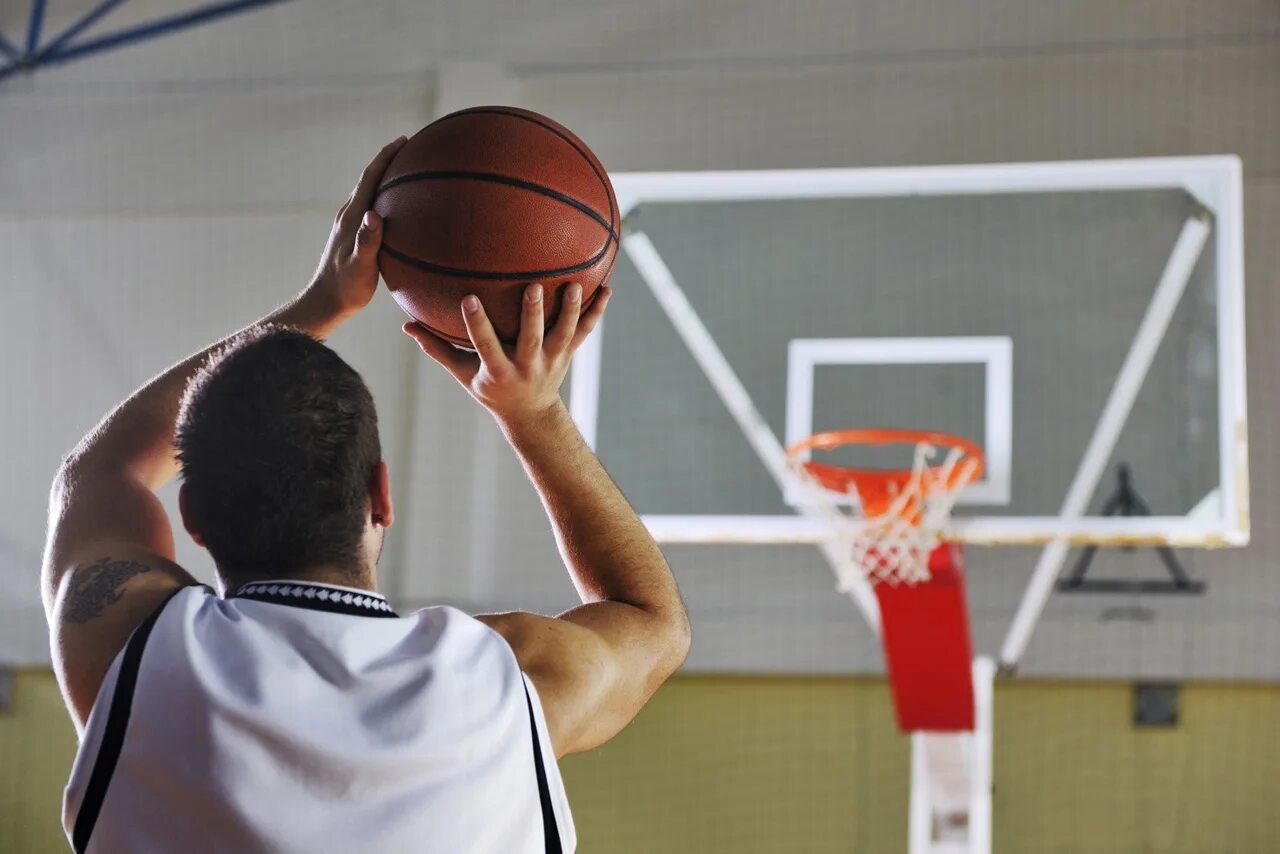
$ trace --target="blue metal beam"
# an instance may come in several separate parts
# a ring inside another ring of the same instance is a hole
[[[32,0],[26,40],[25,52],[27,57],[33,57],[37,50],[43,26],[45,7],[45,0]]]
[[[7,56],[10,60],[17,61],[21,56],[21,52],[0,32],[0,54]]]
[[[50,51],[41,55],[40,64],[62,63],[114,48],[144,41],[184,29],[202,23],[256,8],[283,2],[285,0],[232,0],[228,2],[215,3],[192,11],[163,18],[149,23],[127,28],[75,45],[64,45],[56,51]]]
[[[56,53],[87,29],[116,8],[123,4],[127,0],[102,0],[99,5],[87,13],[39,50],[39,58],[51,54]]]

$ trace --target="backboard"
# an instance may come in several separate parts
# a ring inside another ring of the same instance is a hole
[[[570,393],[573,413],[604,462],[659,539],[670,542],[818,542],[830,532],[800,504],[780,449],[816,431],[863,427],[899,427],[955,433],[978,442],[987,454],[987,475],[961,496],[949,537],[970,543],[1165,543],[1190,546],[1241,545],[1249,540],[1239,162],[1233,156],[859,170],[636,174],[614,176],[627,225],[609,318],[575,360]],[[1110,516],[1105,502],[1122,463],[1151,510],[1150,516]],[[909,450],[889,448],[832,459],[865,466],[902,465]]]

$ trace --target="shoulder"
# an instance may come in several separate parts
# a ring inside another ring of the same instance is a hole
[[[424,607],[407,614],[406,618],[417,622],[421,630],[442,635],[447,634],[450,638],[476,645],[510,653],[510,649],[503,637],[486,622],[455,607],[446,605]]]
[[[54,665],[77,728],[83,729],[107,672],[133,632],[176,594],[189,588],[206,592],[178,564],[137,548],[101,549],[74,560],[55,592],[51,617],[54,640]]]
[[[509,641],[499,629],[490,624],[488,614],[478,618],[452,606],[432,606],[415,611],[405,616],[420,623],[415,629],[433,646],[442,647],[452,656],[464,658],[480,671],[501,671],[507,679],[523,670]]]

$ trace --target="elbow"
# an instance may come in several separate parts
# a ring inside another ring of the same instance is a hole
[[[49,496],[51,510],[62,506],[76,478],[79,464],[77,457],[72,454],[64,458],[60,463],[54,475]]]
[[[638,632],[630,638],[630,643],[644,652],[633,660],[642,665],[633,674],[641,679],[645,686],[645,696],[649,696],[673,675],[685,662],[690,650],[692,635],[687,614],[681,606],[671,611],[650,612],[650,618]]]
[[[66,507],[72,494],[88,473],[89,462],[77,448],[62,459],[53,477],[49,495],[49,511],[51,520],[57,518]]]
[[[683,664],[687,658],[690,650],[692,639],[692,632],[691,625],[686,611],[682,607],[680,615],[679,628],[677,635],[677,644],[678,660],[677,667]]]
[[[682,606],[678,612],[666,621],[663,634],[664,638],[662,668],[664,672],[664,679],[670,676],[682,666],[688,657],[692,640],[691,625],[686,612]]]
[[[130,467],[112,460],[104,455],[87,450],[82,443],[65,456],[60,463],[54,476],[51,494],[56,498],[60,497],[64,498],[81,483],[87,479],[107,476],[114,480],[123,478],[138,480]]]
[[[68,489],[81,475],[88,466],[90,461],[83,448],[83,441],[63,457],[59,464],[54,476],[53,487],[55,491]]]

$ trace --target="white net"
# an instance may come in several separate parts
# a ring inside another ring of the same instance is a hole
[[[804,512],[818,515],[829,524],[833,541],[851,558],[835,564],[839,590],[848,593],[856,575],[878,582],[915,584],[930,579],[928,559],[948,525],[960,491],[977,476],[982,463],[958,447],[948,448],[940,463],[933,462],[940,452],[932,443],[922,442],[915,446],[910,474],[893,490],[887,505],[875,514],[867,512],[854,478],[849,481],[850,512],[842,510],[834,492],[821,484],[797,454],[791,457],[792,467],[805,487]]]

